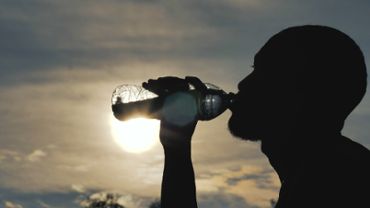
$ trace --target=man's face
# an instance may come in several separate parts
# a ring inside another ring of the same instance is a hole
[[[270,134],[284,133],[294,125],[296,102],[292,102],[295,99],[294,88],[283,76],[277,76],[274,70],[278,70],[278,67],[273,69],[269,66],[255,62],[255,70],[238,84],[239,92],[236,94],[235,101],[231,107],[232,115],[228,123],[230,132],[235,136],[247,140],[257,141]]]
[[[259,111],[261,111],[259,104],[261,97],[261,93],[258,92],[258,77],[256,77],[256,73],[255,71],[250,74],[238,84],[238,88],[239,92],[236,94],[234,102],[230,109],[232,111],[232,115],[228,122],[230,132],[235,136],[243,139],[257,141],[260,130],[260,115]]]

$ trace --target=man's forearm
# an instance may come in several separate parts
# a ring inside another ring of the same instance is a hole
[[[180,147],[164,147],[165,157],[165,161],[163,177],[162,185],[161,202],[162,208],[197,208],[196,197],[196,193],[194,172],[192,163],[191,158],[191,143]]]

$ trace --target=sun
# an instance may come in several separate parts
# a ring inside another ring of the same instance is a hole
[[[150,149],[159,141],[159,134],[160,122],[159,120],[151,119],[139,118],[133,119],[126,121],[120,121],[115,118],[111,115],[110,125],[111,123],[111,131],[114,141],[124,150],[128,152],[135,153],[141,153]]]

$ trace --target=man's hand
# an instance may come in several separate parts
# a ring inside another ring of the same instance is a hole
[[[198,112],[198,96],[206,90],[206,86],[196,77],[187,77],[183,79],[175,77],[162,77],[155,80],[151,79],[141,85],[146,89],[155,93],[159,96],[164,97],[164,103],[160,114],[161,119],[160,138],[161,142],[164,147],[171,147],[178,148],[176,147],[186,146],[191,142],[191,138],[198,120],[197,118]],[[197,90],[191,90],[188,84],[191,84]]]
[[[156,80],[150,80],[142,85],[143,87],[157,94],[165,99],[160,114],[161,120],[160,139],[164,148],[165,158],[164,170],[162,183],[161,204],[161,208],[197,208],[195,182],[194,173],[191,158],[191,138],[198,120],[198,96],[206,90],[206,86],[197,78],[193,77],[186,77],[184,80],[176,77],[164,77]],[[193,86],[196,90],[190,90],[189,83]]]

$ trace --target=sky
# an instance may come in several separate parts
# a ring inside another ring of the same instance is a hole
[[[115,193],[122,204],[129,208],[143,208],[160,196],[160,188],[163,166],[163,153],[159,142],[147,152],[136,154],[125,152],[113,141],[110,124],[112,117],[110,100],[113,89],[120,84],[140,84],[148,79],[167,75],[183,77],[188,75],[197,76],[204,81],[216,84],[226,91],[236,91],[237,83],[250,73],[254,55],[271,36],[287,27],[308,24],[326,25],[339,29],[353,38],[362,49],[368,66],[370,58],[370,29],[367,24],[370,17],[370,2],[365,0],[310,0],[304,1],[282,0],[142,0],[67,0],[63,1],[41,0],[0,0],[0,206],[8,208],[81,208],[91,196],[98,197],[107,193]],[[232,208],[269,207],[272,199],[277,199],[280,184],[277,176],[260,150],[258,143],[240,141],[232,137],[227,130],[227,123],[230,113],[226,112],[215,120],[199,123],[193,138],[193,159],[196,177],[199,206],[203,208],[228,207]],[[368,93],[361,103],[347,120],[342,133],[370,149],[370,97]]]

